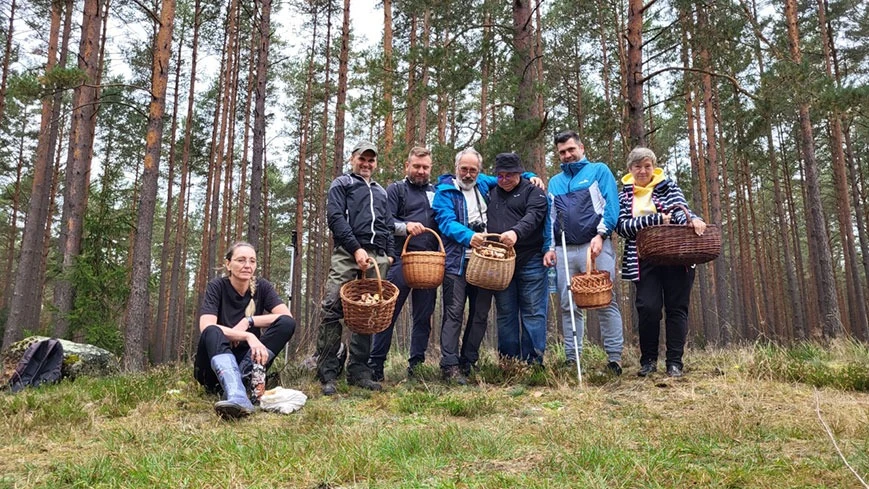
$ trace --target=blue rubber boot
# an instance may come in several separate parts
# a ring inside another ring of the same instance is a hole
[[[218,401],[214,406],[215,410],[220,417],[230,419],[245,417],[254,412],[254,407],[247,395],[246,390],[243,384],[239,367],[234,355],[227,353],[212,356],[211,366],[218,378],[224,392],[225,400]]]

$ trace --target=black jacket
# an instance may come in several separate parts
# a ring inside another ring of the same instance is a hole
[[[418,222],[436,232],[438,231],[437,224],[431,204],[435,191],[434,186],[429,183],[422,185],[414,185],[406,179],[390,184],[387,189],[388,201],[394,220],[395,236],[395,250],[397,255],[401,254],[407,235],[406,222]],[[408,251],[438,251],[439,247],[436,238],[430,233],[425,233],[417,237],[413,237],[408,245]]]
[[[389,209],[386,191],[372,179],[370,185],[360,176],[352,173],[347,173],[336,178],[330,185],[327,201],[328,224],[336,245],[342,247],[352,255],[360,248],[365,248],[397,258],[394,252],[394,228],[392,215]]]
[[[509,193],[498,187],[494,187],[489,193],[488,215],[487,228],[489,233],[502,233],[512,230],[517,233],[517,242],[514,247],[516,254],[516,265],[517,269],[523,266],[536,255],[544,253],[544,230],[549,211],[548,199],[544,191],[536,187],[527,180],[523,178],[517,186]]]

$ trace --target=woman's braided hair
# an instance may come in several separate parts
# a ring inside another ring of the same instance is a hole
[[[255,303],[255,297],[257,278],[254,274],[249,283],[249,290],[251,295],[251,299],[245,310],[245,316],[250,316],[254,315],[256,306]],[[252,249],[256,252],[255,248],[250,243],[243,241],[235,241],[229,248],[225,255],[226,261],[231,261],[236,249],[240,247],[248,247]],[[224,272],[224,276],[229,276],[229,272],[225,270]]]

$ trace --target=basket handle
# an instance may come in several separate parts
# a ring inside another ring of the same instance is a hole
[[[380,272],[375,259],[369,256],[368,262],[372,264],[375,271],[378,285],[378,296],[382,298],[383,297],[383,293],[382,280]]]
[[[497,233],[481,233],[484,239],[484,240],[488,240],[489,237],[496,237],[500,238],[501,234]],[[513,246],[508,246],[504,244],[499,241],[494,241],[498,243],[499,243],[504,246],[512,250]]]
[[[665,213],[671,213],[676,210],[680,210],[683,211],[686,217],[686,223],[683,225],[686,226],[691,227],[690,222],[691,224],[691,216],[690,212],[686,206],[682,204],[674,204],[665,211]]]
[[[589,276],[596,271],[595,265],[595,261],[596,260],[592,259],[591,246],[589,245],[587,249],[586,268],[586,275]]]
[[[441,253],[445,252],[444,246],[441,239],[438,234],[438,233],[431,229],[425,226],[425,232],[429,232],[433,234],[437,240],[439,244],[439,249]],[[405,241],[401,254],[404,255],[407,251],[407,245],[409,241],[413,236],[409,235]]]

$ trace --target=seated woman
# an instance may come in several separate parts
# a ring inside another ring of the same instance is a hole
[[[194,367],[194,377],[210,392],[223,392],[225,398],[215,404],[215,409],[220,417],[233,418],[247,416],[254,411],[242,379],[243,374],[248,375],[254,363],[264,366],[266,370],[291,338],[296,327],[296,323],[287,307],[279,297],[273,285],[265,279],[255,277],[256,263],[256,253],[252,245],[245,242],[235,242],[225,254],[225,275],[208,282],[200,313],[199,328],[201,334],[198,345]]]
[[[707,229],[705,222],[688,209],[689,216],[680,210],[669,212],[673,205],[680,204],[688,208],[683,192],[675,182],[665,177],[662,169],[656,167],[657,160],[654,152],[646,148],[636,148],[630,152],[627,161],[629,173],[622,178],[624,186],[619,195],[620,210],[616,230],[624,239],[622,278],[635,283],[635,300],[639,321],[639,337],[641,354],[639,376],[644,377],[657,370],[660,324],[663,306],[666,312],[666,373],[672,377],[681,377],[683,373],[682,357],[688,329],[687,323],[690,295],[695,273],[694,266],[660,266],[638,258],[636,240],[638,231],[644,227],[672,223],[689,224],[699,236]]]

